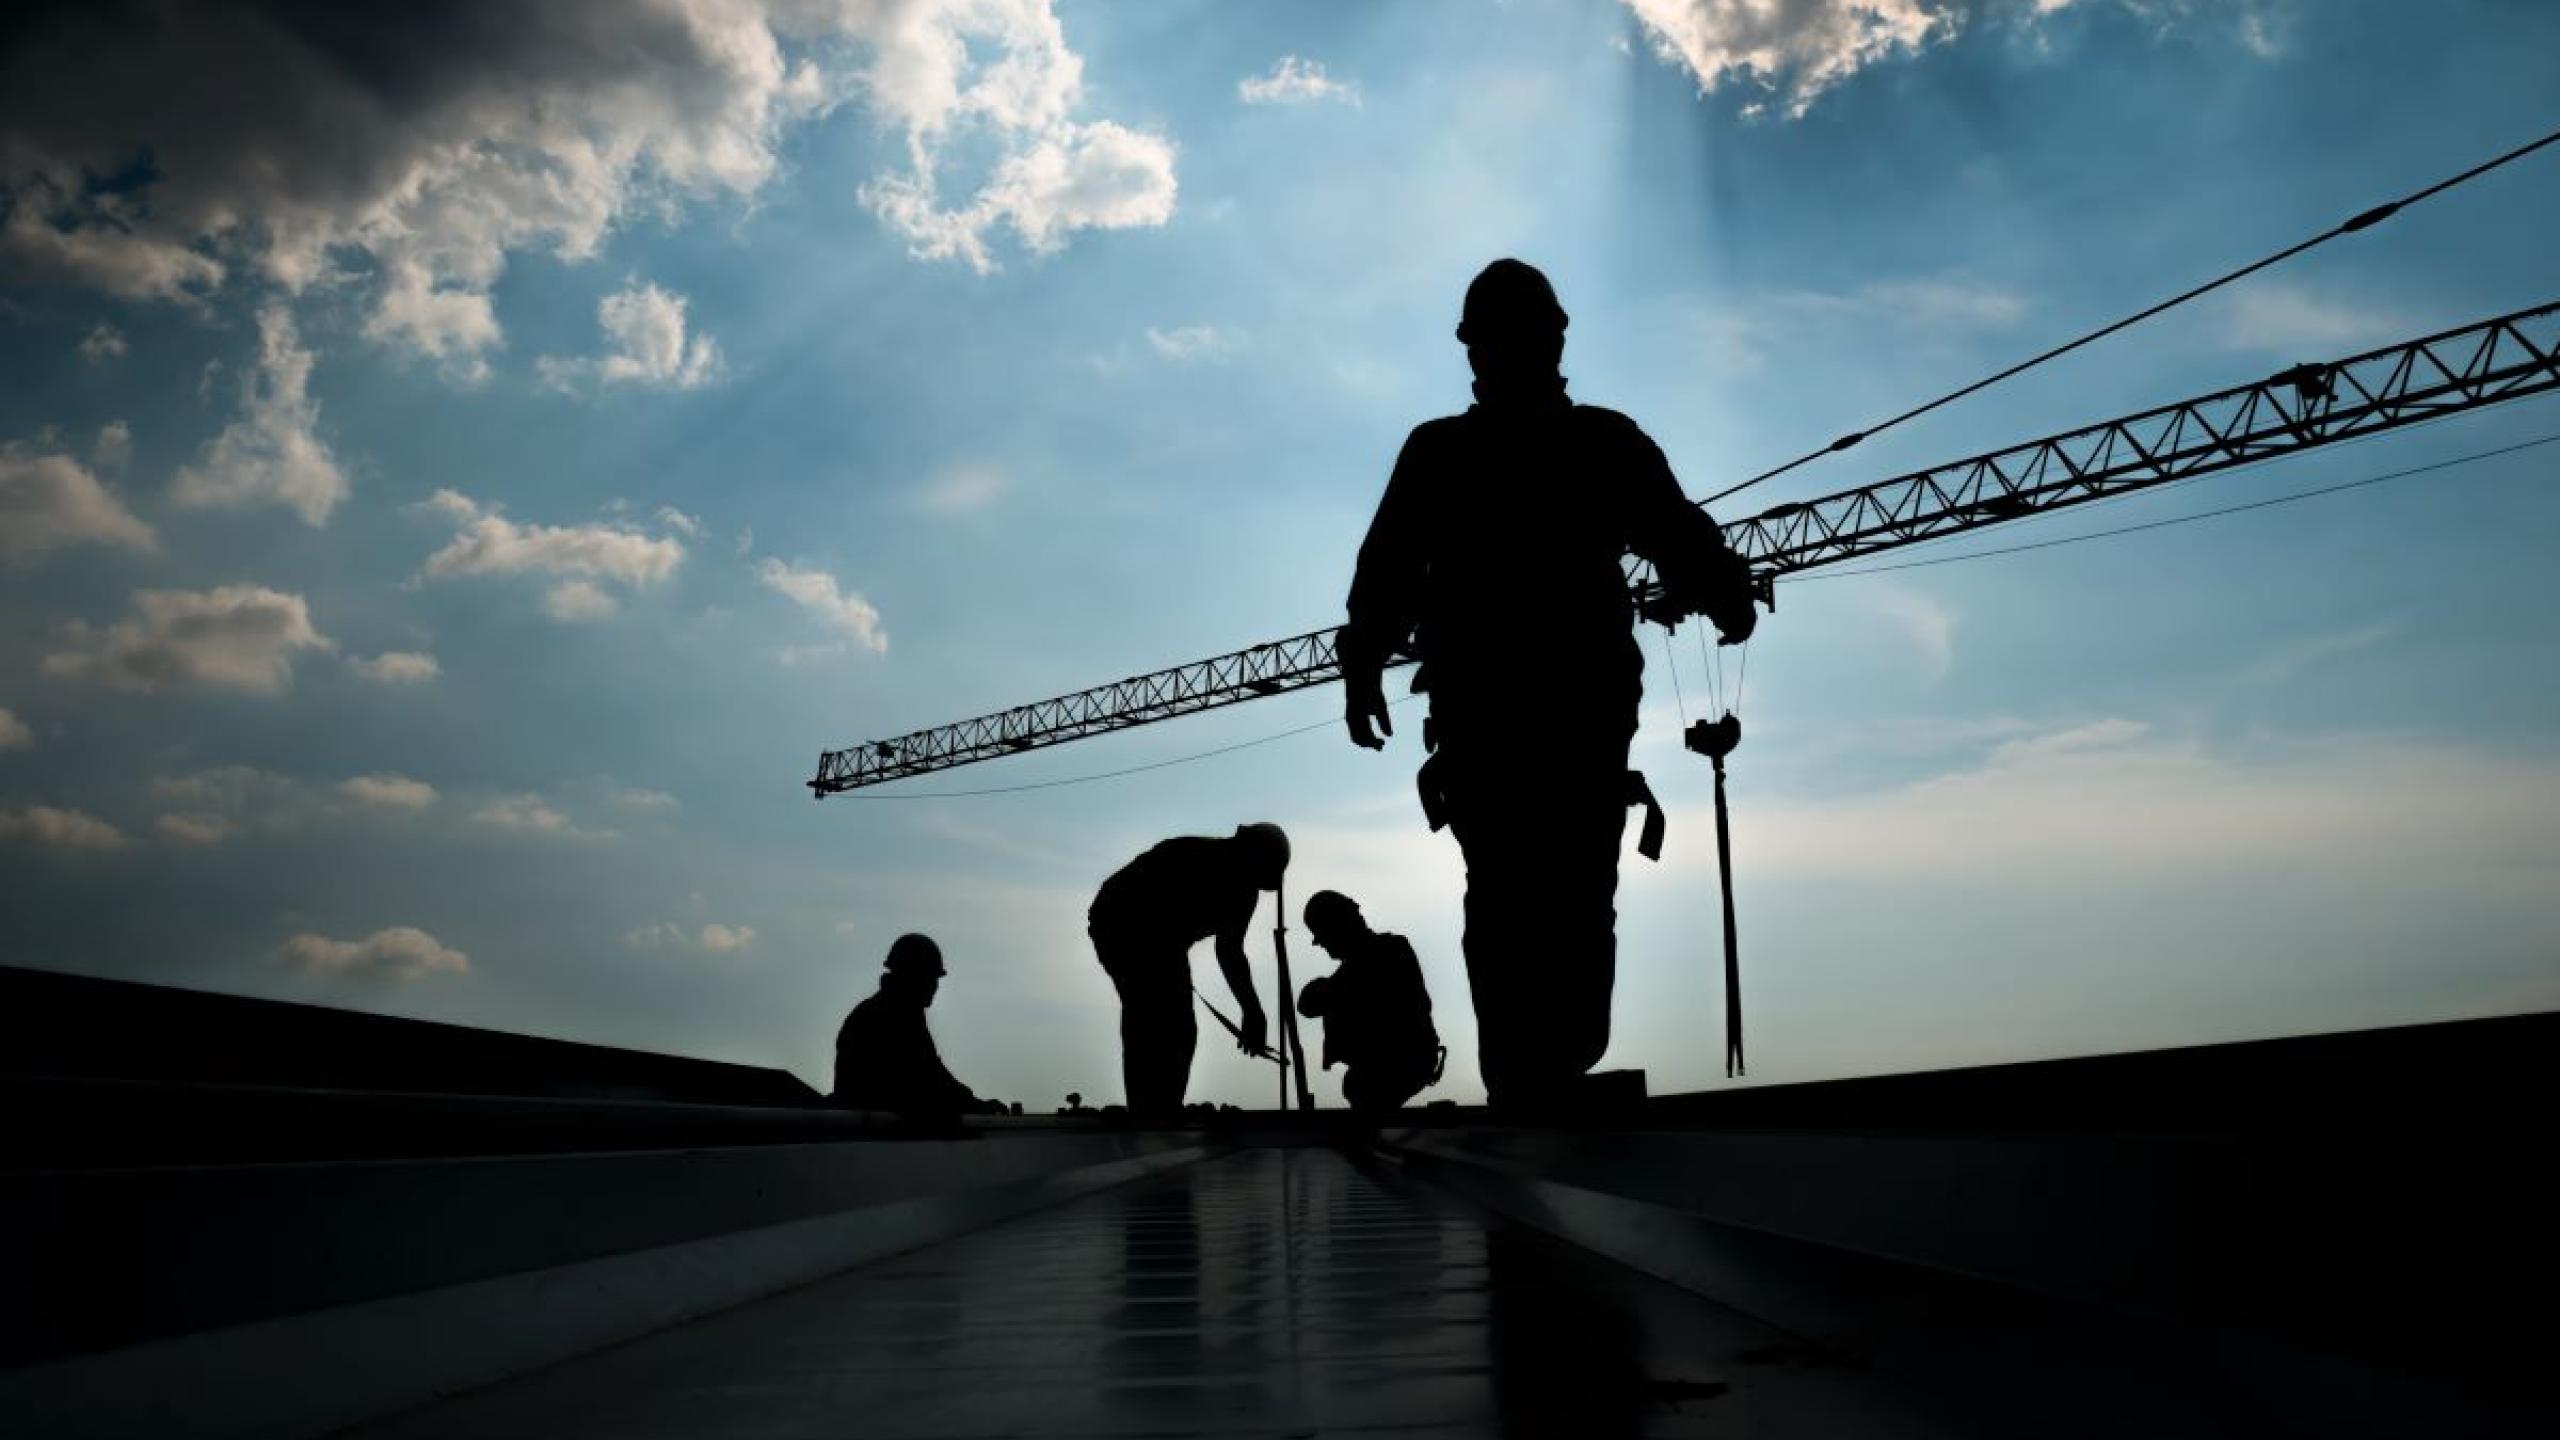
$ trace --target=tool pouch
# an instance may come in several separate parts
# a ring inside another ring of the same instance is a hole
[[[1629,807],[1641,805],[1645,812],[1637,846],[1638,852],[1648,860],[1659,862],[1667,828],[1666,816],[1641,770],[1628,770],[1625,780],[1625,802]]]
[[[1444,787],[1446,754],[1434,754],[1419,767],[1416,774],[1416,781],[1421,807],[1429,829],[1435,833],[1447,824],[1447,808]]]

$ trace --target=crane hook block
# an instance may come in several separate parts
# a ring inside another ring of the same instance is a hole
[[[1733,752],[1738,745],[1741,733],[1738,717],[1729,712],[1714,722],[1703,719],[1691,722],[1684,735],[1684,745],[1689,750],[1711,759],[1719,760]]]

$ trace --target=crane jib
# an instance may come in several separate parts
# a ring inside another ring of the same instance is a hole
[[[1806,501],[1782,504],[1722,527],[1726,540],[1765,580],[2134,492],[2560,389],[2560,301],[2330,362],[2297,365],[2263,380]],[[1328,628],[987,715],[822,754],[810,790],[821,797],[1338,681],[1337,629]],[[1649,581],[1633,589],[1640,612],[1661,597]]]

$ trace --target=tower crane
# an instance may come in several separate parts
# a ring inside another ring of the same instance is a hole
[[[1751,564],[1763,598],[1773,603],[1776,579],[1945,537],[2108,499],[2560,389],[2560,301],[2328,362],[2300,364],[2265,379],[1798,503],[1783,503],[1722,527],[1726,542]],[[1337,628],[1318,630],[960,721],[822,753],[809,789],[820,798],[1338,681]],[[1629,583],[1638,614],[1650,614],[1662,595],[1657,584],[1640,576]]]

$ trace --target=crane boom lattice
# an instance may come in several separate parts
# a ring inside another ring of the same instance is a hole
[[[1725,539],[1765,577],[1804,571],[2067,507],[2098,501],[2524,397],[2560,390],[2560,304],[2556,302],[2328,363],[2299,365],[2267,379],[1800,503],[1782,504],[1724,527]],[[811,791],[822,797],[1340,680],[1337,626],[950,724],[822,754]],[[1632,597],[1640,608],[1658,596],[1655,586],[1639,583]]]

